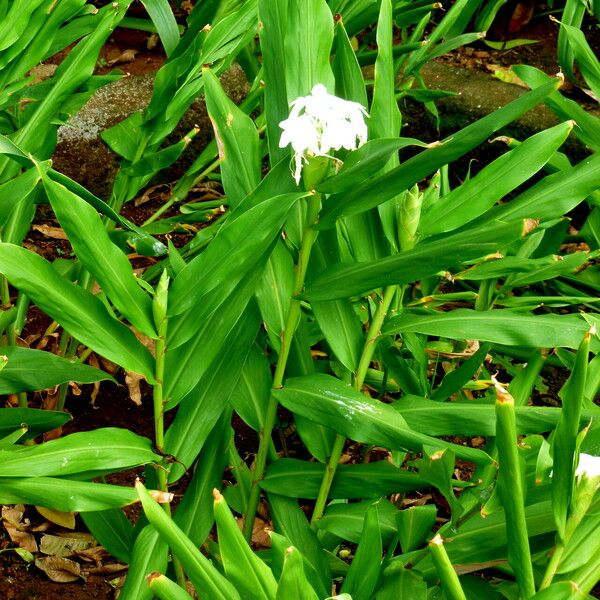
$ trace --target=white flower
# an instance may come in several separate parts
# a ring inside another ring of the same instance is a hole
[[[600,478],[600,457],[581,453],[579,456],[578,466],[576,472],[576,476],[578,480],[585,476],[589,479]]]
[[[342,99],[328,93],[324,85],[318,84],[313,87],[310,95],[298,98],[291,103],[291,110],[288,118],[280,123],[283,132],[278,146],[282,148],[291,144],[294,154],[295,169],[294,175],[297,185],[300,181],[303,163],[308,162],[308,157],[321,156],[329,156],[330,151],[342,148],[353,150],[364,144],[367,138],[367,127],[364,119],[369,115],[361,104]]]

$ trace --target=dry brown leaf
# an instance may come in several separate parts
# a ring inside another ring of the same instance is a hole
[[[109,555],[105,548],[99,545],[94,545],[86,549],[75,551],[74,554],[78,557],[85,561],[92,562],[96,563],[98,565],[105,557]]]
[[[129,567],[123,564],[115,563],[109,563],[111,564],[102,565],[97,567],[93,567],[84,570],[86,574],[112,574],[124,571]]]
[[[36,567],[41,570],[53,581],[63,583],[74,582],[81,578],[84,579],[82,574],[80,565],[76,562],[66,558],[53,556],[38,558],[35,561]]]
[[[40,544],[40,551],[45,554],[55,556],[67,557],[80,552],[88,550],[92,546],[93,542],[88,540],[77,538],[59,536],[46,534],[41,537]]]
[[[43,224],[33,224],[32,227],[35,230],[41,233],[45,236],[53,239],[68,240],[68,238],[62,228],[47,225]]]
[[[141,381],[146,379],[141,375],[132,371],[126,371],[125,382],[128,389],[130,398],[137,406],[141,406],[142,402],[142,396],[140,386]]]
[[[24,513],[25,509],[23,505],[6,505],[2,506],[1,516],[4,526],[11,540],[21,548],[30,552],[38,552],[38,547],[35,538],[28,530],[29,524],[28,520],[23,520]]]
[[[67,529],[75,529],[75,513],[59,511],[39,506],[35,506],[36,510],[45,518],[50,521]]]
[[[106,62],[110,66],[132,62],[139,51],[136,49],[125,49],[121,54],[116,57]]]

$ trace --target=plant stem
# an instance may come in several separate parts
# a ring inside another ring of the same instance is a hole
[[[166,346],[165,340],[166,340],[167,319],[165,317],[158,325],[158,335],[155,346],[155,378],[156,382],[153,387],[153,401],[154,421],[155,445],[159,453],[162,453],[164,448],[164,405],[163,388]],[[159,467],[157,471],[158,484],[161,491],[167,492],[167,472],[163,468]],[[169,504],[163,504],[166,511],[170,512]]]
[[[317,221],[320,208],[321,196],[315,193],[308,198],[306,221],[296,268],[294,285],[284,328],[281,334],[281,345],[273,379],[272,389],[281,389],[293,338],[301,315],[301,304],[298,298],[304,287],[304,282],[312,248],[318,234],[314,226]],[[259,434],[259,446],[254,465],[252,485],[244,518],[244,536],[249,542],[251,538],[254,520],[258,506],[260,495],[259,482],[263,479],[273,429],[276,421],[278,402],[271,393],[266,412],[264,425]]]
[[[435,568],[441,581],[442,587],[449,600],[467,600],[461,585],[457,574],[449,558],[444,546],[442,538],[438,533],[433,539],[429,541],[428,545]]]
[[[498,481],[500,496],[505,511],[508,548],[508,561],[516,576],[519,591],[522,598],[531,598],[535,593],[535,585],[529,543],[524,503],[524,493],[517,444],[517,434],[514,404],[512,396],[496,383],[496,440],[499,460]]]
[[[392,285],[385,288],[382,298],[377,308],[368,332],[354,377],[354,387],[357,391],[361,390],[378,341],[383,323],[393,299],[398,289],[398,285]],[[329,493],[346,440],[344,436],[338,434],[335,439],[330,456],[327,463],[311,519],[311,525],[315,528],[318,521],[322,516],[326,505]]]

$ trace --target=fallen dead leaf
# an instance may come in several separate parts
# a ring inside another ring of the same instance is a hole
[[[130,398],[137,406],[141,406],[142,402],[142,396],[140,386],[141,381],[146,379],[141,375],[132,371],[127,371],[125,378],[125,383],[128,389]]]
[[[59,511],[39,506],[35,506],[36,510],[46,519],[51,522],[71,530],[75,529],[75,513]]]
[[[105,575],[117,573],[122,571],[127,570],[128,566],[123,564],[115,563],[108,564],[96,567],[92,567],[88,569],[84,569],[85,574],[101,574]]]
[[[6,505],[2,506],[1,515],[4,527],[13,543],[17,544],[21,548],[29,552],[38,552],[38,547],[34,536],[28,531],[29,527],[29,523],[23,519],[25,509],[24,506],[20,505]]]
[[[35,230],[41,233],[45,236],[53,239],[68,240],[67,236],[62,228],[47,225],[43,224],[33,224],[32,227]]]
[[[120,54],[116,57],[106,62],[110,66],[132,62],[135,58],[138,52],[138,49],[126,49]]]
[[[86,549],[78,550],[73,553],[78,557],[85,561],[89,562],[93,562],[99,565],[104,558],[109,555],[105,548],[99,545],[94,545]]]
[[[88,550],[92,546],[93,542],[88,540],[83,539],[59,536],[47,534],[42,536],[40,543],[40,551],[44,554],[53,556],[68,557],[73,555],[73,554]]]
[[[35,566],[42,571],[53,581],[63,583],[74,582],[81,578],[85,579],[82,574],[80,565],[76,562],[66,558],[54,556],[39,558],[35,560]]]

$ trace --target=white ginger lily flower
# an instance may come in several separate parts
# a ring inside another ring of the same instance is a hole
[[[369,115],[360,103],[344,100],[328,93],[324,85],[318,84],[313,87],[310,95],[298,98],[291,103],[291,110],[288,118],[280,123],[283,132],[278,146],[282,148],[291,144],[294,154],[294,179],[299,185],[303,164],[308,162],[308,157],[323,156],[330,157],[329,152],[342,148],[353,150],[364,144],[367,138],[367,127],[364,119]]]
[[[600,479],[600,457],[581,453],[579,456],[578,466],[576,470],[576,476],[578,480],[584,477],[591,479]]]

